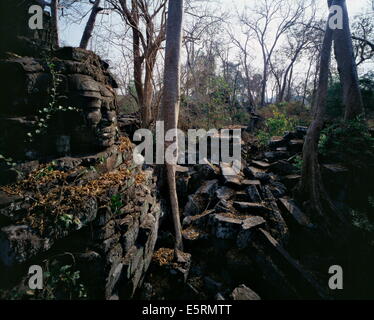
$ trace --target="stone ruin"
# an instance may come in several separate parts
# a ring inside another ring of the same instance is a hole
[[[9,75],[6,83],[0,87],[0,97],[2,104],[0,115],[1,148],[10,152],[9,156],[16,159],[35,159],[41,156],[82,154],[92,152],[101,151],[113,145],[116,139],[117,128],[116,113],[117,108],[115,88],[117,88],[116,82],[108,71],[108,65],[92,52],[76,48],[65,47],[52,52],[49,58],[38,58],[11,54],[0,60],[0,73]],[[51,110],[51,117],[43,134],[35,137],[33,144],[28,141],[28,134],[40,129],[38,125],[51,108],[54,89],[57,92],[53,108],[57,109],[61,106],[68,111]],[[69,107],[75,110],[69,112]]]
[[[56,32],[51,26],[49,14],[45,11],[44,30],[30,30],[28,26],[28,9],[35,1],[13,1],[2,1],[0,32],[7,37],[0,47],[0,72],[8,77],[0,88],[0,99],[2,103],[0,110],[0,149],[8,151],[6,155],[16,160],[35,159],[45,156],[62,156],[101,151],[113,145],[118,135],[116,117],[117,106],[115,89],[118,85],[109,71],[109,65],[92,52],[76,48],[65,47],[60,49],[56,47]],[[40,129],[42,120],[45,125],[43,133],[30,140],[29,135]],[[51,118],[47,123],[44,118],[49,112]],[[9,19],[15,15],[17,19]],[[9,16],[9,10],[14,14]]]
[[[141,284],[152,258],[158,232],[159,219],[162,213],[152,167],[145,171],[133,162],[132,153],[133,145],[122,130],[129,125],[123,122],[120,128],[117,124],[117,99],[115,90],[117,85],[109,70],[109,65],[93,52],[73,47],[56,48],[56,34],[51,26],[48,12],[44,14],[44,30],[31,31],[26,25],[29,18],[28,9],[36,1],[28,0],[2,0],[0,6],[0,33],[8,38],[0,44],[0,72],[6,80],[0,87],[0,298],[13,299],[15,295],[27,299],[27,280],[28,268],[33,264],[41,265],[57,276],[67,268],[79,273],[79,280],[85,288],[87,297],[95,299],[107,299],[130,298]],[[45,296],[46,292],[36,292],[32,298],[45,299],[64,299],[72,293],[54,287],[54,296]],[[85,298],[80,291],[73,298]]]

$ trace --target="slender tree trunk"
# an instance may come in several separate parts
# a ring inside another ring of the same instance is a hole
[[[300,188],[301,194],[307,197],[310,202],[308,206],[312,212],[317,213],[320,217],[324,217],[324,200],[328,197],[323,185],[318,159],[318,144],[321,131],[323,128],[326,109],[326,105],[328,86],[328,72],[330,67],[333,35],[333,31],[327,24],[321,52],[320,61],[319,79],[314,111],[314,119],[307,133],[303,149],[303,157],[302,178]],[[329,6],[332,4],[329,1]]]
[[[102,9],[101,7],[100,9],[100,4],[101,0],[95,0],[91,13],[82,36],[80,44],[80,48],[87,49],[88,44],[90,39],[92,36],[96,20],[97,15]]]
[[[291,100],[292,91],[291,93],[292,87],[293,71],[293,67],[292,65],[290,72],[288,80],[288,88],[287,95],[285,100],[288,102]]]
[[[312,66],[312,60],[309,65],[309,66],[306,77],[304,84],[303,93],[302,107],[303,106],[304,108],[305,104],[306,96],[307,92],[307,88],[309,80],[311,70]]]
[[[163,111],[162,116],[165,122],[165,132],[171,129],[177,130],[178,122],[180,98],[180,60],[182,41],[183,9],[183,0],[173,0],[169,2],[166,41],[164,83],[164,88],[162,104]],[[179,213],[179,208],[176,188],[175,165],[166,163],[167,178],[169,186],[170,199],[172,211],[175,230],[175,237],[176,239],[175,248],[181,250],[183,249],[180,218]],[[171,143],[165,142],[165,150]],[[175,143],[179,142],[176,134]]]
[[[264,64],[263,78],[262,81],[261,96],[261,100],[260,104],[261,106],[265,106],[266,95],[267,81],[268,66],[268,62],[266,61]]]
[[[354,118],[363,113],[363,103],[358,81],[357,68],[355,62],[351,34],[350,29],[348,12],[345,0],[336,0],[335,4],[340,6],[343,10],[343,29],[338,29],[334,30],[334,44],[335,54],[338,65],[338,69],[343,89],[343,102],[345,106],[345,120],[349,120]]]
[[[56,44],[58,48],[60,44],[59,25],[58,21],[59,19],[58,15],[59,5],[59,0],[51,0],[51,11],[52,23],[54,30],[55,28],[56,40]]]

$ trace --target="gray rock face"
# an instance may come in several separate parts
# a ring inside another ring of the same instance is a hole
[[[266,223],[265,219],[261,218],[263,217],[256,216],[255,216],[245,219],[242,225],[241,224],[241,229],[239,233],[236,241],[238,248],[243,249],[247,247],[251,244],[252,239],[254,235],[255,230],[260,227],[264,227]]]
[[[10,225],[12,226],[3,227],[0,231],[0,257],[1,261],[5,266],[9,267],[19,263],[23,263],[34,256],[51,248],[53,241],[49,239],[39,237],[31,228],[26,225]]]
[[[235,239],[240,229],[243,222],[242,220],[231,218],[223,215],[217,214],[213,216],[212,217],[212,226],[213,234],[219,239]]]
[[[208,206],[210,201],[213,197],[218,186],[218,180],[211,180],[203,183],[199,189],[192,195],[188,196],[188,201],[184,209],[183,214],[186,216],[197,215],[202,213]]]
[[[107,67],[97,55],[92,52],[77,48],[66,47],[58,50],[51,55],[50,61],[36,57],[13,56],[0,60],[0,71],[10,74],[13,79],[8,83],[24,83],[10,88],[6,85],[0,87],[0,99],[4,102],[0,108],[0,133],[3,138],[1,149],[6,150],[13,159],[24,159],[37,158],[42,155],[51,156],[62,156],[70,154],[79,154],[103,150],[113,145],[116,141],[117,119],[117,109],[116,94],[114,90],[117,86]],[[50,119],[46,119],[46,114],[40,113],[41,110],[48,110],[53,90],[57,91],[56,102],[56,108],[61,105],[65,108],[74,107],[77,111],[63,111],[49,110]],[[44,134],[34,137],[33,143],[25,143],[28,133],[34,133],[41,121],[48,125]],[[56,76],[60,82],[54,83]]]
[[[231,295],[232,299],[235,300],[261,300],[260,296],[252,290],[246,286],[244,285],[240,285],[240,286],[234,289]]]

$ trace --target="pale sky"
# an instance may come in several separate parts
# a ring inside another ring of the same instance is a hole
[[[61,31],[62,31],[61,37],[63,45],[78,46],[83,32],[83,29],[88,17],[82,21],[81,25],[71,24],[67,25],[62,21]],[[347,4],[349,12],[351,17],[361,14],[369,12],[374,13],[374,10],[367,4],[370,4],[371,0],[347,0]],[[251,0],[220,0],[223,10],[227,9],[229,11],[235,8],[239,9],[244,7],[245,5],[249,6],[255,1]],[[326,7],[326,1],[322,0],[317,0],[325,7]]]

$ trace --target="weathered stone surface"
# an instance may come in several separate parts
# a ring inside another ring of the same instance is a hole
[[[264,154],[266,159],[270,162],[273,162],[284,159],[288,159],[290,155],[290,153],[283,149],[281,150],[274,151],[270,152],[267,152]],[[277,149],[279,149],[278,147]]]
[[[300,225],[304,227],[310,228],[314,226],[313,225],[310,220],[296,205],[293,201],[285,198],[281,198],[280,200],[279,198],[279,203],[281,204],[283,209]]]
[[[238,210],[243,213],[254,214],[265,214],[269,212],[271,210],[264,205],[260,203],[244,202],[233,202],[233,206]]]
[[[235,300],[261,300],[260,296],[252,290],[246,286],[245,285],[241,285],[236,288],[233,291],[231,295],[232,299]]]
[[[274,136],[276,137],[272,137],[269,143],[269,145],[270,149],[274,150],[279,147],[283,147],[287,145],[287,140],[282,137]]]
[[[248,180],[244,179],[246,180],[242,180],[242,185],[245,186],[249,186],[256,185],[254,186],[260,185],[261,185],[261,184],[260,180]]]
[[[265,219],[261,217],[257,216],[253,216],[246,219],[241,226],[241,229],[239,233],[236,241],[238,248],[243,249],[249,246],[252,240],[254,233],[255,230],[260,227],[263,227],[266,223]]]
[[[252,163],[252,165],[258,168],[262,169],[266,169],[270,167],[270,164],[267,162],[261,161],[257,161],[253,160]]]
[[[269,187],[274,197],[277,198],[283,197],[286,193],[287,189],[284,184],[281,183],[277,181],[271,181],[271,183]]]
[[[268,175],[266,172],[266,170],[257,168],[252,166],[248,167],[245,167],[243,171],[247,178],[256,180],[260,180],[263,183],[267,183],[270,179],[269,173]]]
[[[196,194],[188,196],[188,201],[184,209],[183,214],[186,216],[197,215],[203,212],[207,207],[210,201],[213,197],[216,190],[218,186],[218,180],[211,180],[204,183],[195,193]]]
[[[270,250],[269,254],[271,254],[273,258],[279,265],[278,267],[291,276],[294,277],[294,284],[299,288],[303,288],[302,290],[307,292],[309,298],[326,298],[326,294],[325,292],[311,274],[303,268],[297,260],[293,259],[285,249],[266,231],[260,228],[259,231],[260,238],[266,248],[265,250]]]
[[[289,237],[289,232],[288,227],[279,210],[276,200],[273,195],[269,187],[265,185],[264,190],[264,194],[265,200],[269,209],[270,209],[266,217],[267,223],[271,232],[272,236],[276,238],[276,240],[282,244],[287,244]]]
[[[246,193],[247,193],[249,197],[249,201],[256,203],[260,203],[262,200],[261,196],[260,195],[256,186],[257,185],[251,185],[246,188]]]
[[[215,197],[220,200],[229,200],[235,193],[236,192],[232,189],[226,186],[225,186],[218,188],[215,193]]]
[[[242,186],[241,185],[241,180],[239,176],[237,171],[232,167],[228,164],[224,163],[220,163],[222,164],[220,165],[223,178],[224,178],[224,183],[229,186],[238,187]]]
[[[218,239],[235,239],[240,229],[243,222],[242,220],[232,218],[219,214],[217,214],[212,216],[212,221],[211,221],[213,233]]]
[[[9,267],[26,261],[37,254],[46,251],[51,248],[53,241],[47,238],[40,238],[31,228],[26,225],[14,225],[12,226],[3,227],[0,231],[0,259],[3,264]]]

